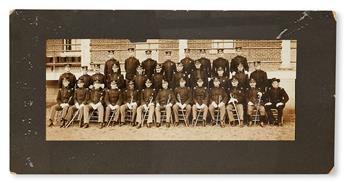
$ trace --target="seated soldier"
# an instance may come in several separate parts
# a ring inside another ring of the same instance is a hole
[[[145,83],[145,89],[141,91],[141,100],[140,104],[141,104],[137,109],[137,118],[136,116],[137,128],[139,129],[144,123],[145,117],[147,117],[147,127],[150,128],[153,122],[154,108],[155,93],[155,89],[153,89],[151,80],[147,79]]]
[[[202,68],[202,64],[201,64],[200,60],[196,60],[195,62],[195,66],[193,72],[191,74],[191,84],[192,82],[191,86],[194,87],[195,87],[198,85],[196,84],[199,79],[202,79],[203,81],[203,86],[206,87],[208,86],[208,74],[205,69]]]
[[[182,77],[179,82],[179,87],[176,88],[174,92],[175,94],[176,99],[176,103],[174,104],[173,108],[175,119],[175,124],[178,125],[179,125],[178,111],[179,109],[183,110],[183,115],[186,126],[189,126],[189,118],[191,110],[191,105],[190,105],[192,98],[192,92],[190,88],[188,87],[186,87],[186,80]]]
[[[62,123],[60,127],[64,127],[67,120],[65,119],[69,106],[73,104],[73,92],[74,92],[72,88],[70,88],[70,80],[69,82],[68,78],[63,78],[62,81],[62,88],[59,89],[57,97],[57,104],[53,105],[51,108],[51,110],[49,120],[50,123],[49,126],[50,127],[54,125],[53,122],[56,111],[62,111],[61,117]]]
[[[185,73],[183,64],[181,63],[177,63],[176,70],[175,74],[174,72],[173,86],[171,88],[175,89],[176,88],[179,86],[180,79],[183,78],[186,80],[187,84],[187,86],[189,86],[188,83],[189,85],[188,75]]]
[[[240,88],[241,87],[246,88],[244,89],[248,88],[248,77],[249,79],[248,74],[249,74],[244,68],[243,64],[241,63],[239,63],[237,67],[237,70],[232,73],[233,77],[236,77],[238,80]]]
[[[140,91],[144,89],[145,87],[145,82],[147,79],[148,78],[144,75],[143,74],[144,71],[142,67],[139,65],[137,68],[137,72],[133,79],[135,87],[136,90]],[[129,79],[127,83],[130,81]]]
[[[236,77],[233,77],[231,81],[231,87],[229,91],[230,95],[230,99],[227,106],[227,111],[230,125],[235,125],[233,124],[239,123],[240,127],[243,127],[243,123],[244,107],[243,109],[245,102],[245,92],[243,87],[238,86],[238,81]],[[237,114],[240,121],[235,121],[232,110],[235,108],[237,113]]]
[[[155,72],[153,76],[153,88],[157,91],[162,88],[162,81],[164,78],[164,76],[162,70],[161,64],[157,64],[156,69],[155,67]]]
[[[282,120],[283,110],[287,101],[289,100],[289,98],[287,94],[283,88],[279,87],[280,79],[273,78],[271,81],[272,81],[272,87],[268,89],[267,93],[265,95],[265,108],[268,115],[268,119],[271,124],[274,122],[273,117],[271,109],[277,109],[278,113],[278,117],[277,121],[279,126],[282,126]]]
[[[265,110],[262,99],[263,94],[261,90],[260,89],[256,87],[256,83],[255,79],[250,79],[249,83],[250,87],[247,91],[246,95],[247,105],[248,103],[247,109],[247,113],[249,117],[249,121],[248,126],[252,126],[253,122],[253,118],[252,117],[254,109],[258,110],[257,111],[256,114],[260,114],[260,116],[258,120],[260,120],[260,126],[264,127],[263,126],[265,121],[266,121]]]
[[[88,73],[88,68],[87,66],[83,66],[81,67],[82,75],[77,79],[82,79],[84,84],[84,88],[89,88],[89,87],[92,83],[92,79],[90,75]]]
[[[103,84],[101,84],[99,80],[95,80],[93,84],[89,93],[89,95],[87,105],[84,106],[84,123],[83,127],[85,128],[89,128],[90,112],[91,110],[91,116],[96,109],[98,112],[98,120],[100,127],[103,127],[103,122],[104,112],[103,103],[104,91],[102,88]]]
[[[104,86],[105,82],[106,82],[106,78],[104,74],[101,73],[100,68],[100,64],[95,64],[94,67],[94,71],[95,73],[91,76],[92,82],[93,84],[97,79],[100,84],[101,84],[103,90]],[[93,85],[90,85],[90,87],[91,89]]]
[[[137,107],[137,102],[139,102],[139,93],[134,87],[134,82],[132,81],[131,80],[128,84],[128,89],[123,92],[123,106],[122,104],[120,109],[121,115],[121,123],[125,123],[126,110],[128,109],[132,111],[131,112],[132,114],[130,124],[131,122],[132,126],[135,126],[135,118]]]
[[[224,91],[228,91],[228,90],[230,86],[230,81],[228,77],[226,75],[225,77],[224,70],[222,67],[218,67],[217,69],[216,67],[216,73],[215,77],[217,77],[217,79],[218,79],[220,83],[220,87],[224,89],[226,90]],[[212,85],[211,86],[212,88]]]
[[[254,71],[250,74],[250,78],[251,78],[255,79],[257,83],[257,87],[262,91],[266,91],[267,84],[268,80],[267,77],[267,73],[261,69],[261,63],[260,61],[256,61],[255,63],[254,61],[255,70],[256,71]]]
[[[174,93],[172,89],[168,88],[168,82],[164,80],[162,82],[162,89],[160,89],[157,95],[156,100],[156,106],[155,110],[156,118],[156,123],[157,127],[160,127],[161,125],[161,110],[164,109],[165,109],[166,113],[166,123],[167,127],[170,127],[170,121],[172,117],[171,114],[172,106],[175,102],[175,100]]]
[[[112,72],[107,75],[106,80],[106,85],[109,90],[111,88],[110,84],[112,81],[116,81],[117,85],[119,89],[124,89],[125,87],[125,83],[123,75],[119,72],[120,69],[118,65],[117,64],[113,64],[112,67]]]
[[[83,78],[79,78],[77,82],[77,87],[74,93],[74,105],[69,108],[67,113],[66,120],[69,122],[75,119],[76,116],[72,117],[75,112],[78,112],[74,115],[78,115],[77,120],[75,121],[79,122],[79,126],[82,127],[83,125],[83,123],[81,121],[82,118],[84,113],[84,107],[86,104],[88,100],[88,86],[86,86],[84,81]],[[74,119],[72,119],[73,117]]]
[[[213,126],[216,125],[215,109],[219,108],[219,113],[217,119],[218,121],[219,119],[221,124],[220,124],[222,128],[226,126],[225,125],[224,119],[226,110],[225,108],[225,104],[228,100],[228,97],[226,92],[225,89],[220,87],[220,81],[216,77],[213,81],[213,86],[210,91],[210,102],[209,109],[212,120],[212,124]]]
[[[194,87],[193,94],[193,103],[194,103],[192,108],[193,120],[192,120],[195,125],[199,114],[198,115],[198,110],[203,111],[203,126],[206,126],[206,122],[208,110],[207,104],[208,106],[208,92],[207,87],[204,87],[203,85],[203,81],[200,77],[197,81],[197,87]]]
[[[107,89],[105,95],[105,100],[106,108],[105,119],[108,123],[109,124],[113,121],[117,122],[119,117],[120,111],[120,107],[122,103],[122,94],[120,89],[119,89],[117,84],[116,81],[113,81],[112,80],[110,89]],[[106,124],[107,123],[102,123],[104,124],[100,126],[100,128],[104,127]],[[120,127],[121,126],[125,123],[121,121],[120,123]],[[111,111],[113,112],[112,116],[110,116]]]

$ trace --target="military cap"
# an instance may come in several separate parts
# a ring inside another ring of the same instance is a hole
[[[214,78],[213,83],[216,82],[220,82],[218,78],[216,78],[218,77]]]
[[[223,53],[224,49],[218,49],[217,52],[219,53]]]
[[[184,51],[186,53],[190,53],[190,49],[189,48],[185,48]]]
[[[147,50],[144,52],[148,55],[150,55],[152,52],[152,50]]]
[[[114,54],[115,52],[115,50],[108,50],[109,55],[110,53]]]
[[[94,64],[94,68],[100,68],[100,64]]]
[[[256,80],[253,78],[252,77],[249,81],[249,83],[256,83]]]
[[[66,64],[63,66],[67,67],[71,67],[71,64]]]
[[[233,77],[231,80],[231,82],[233,82],[237,81],[238,83],[238,78],[237,77]]]
[[[134,52],[134,48],[130,47],[132,48],[128,48],[129,53],[130,52]]]
[[[167,51],[164,53],[168,56],[171,56],[172,51],[171,53],[171,51]]]
[[[162,68],[162,65],[161,64],[157,64],[156,67],[157,68]]]
[[[147,83],[151,83],[153,82],[149,79],[148,79],[144,82]]]
[[[218,66],[217,71],[224,71],[223,67],[219,67]]]
[[[199,52],[202,53],[206,53],[206,49],[200,49]]]
[[[78,83],[84,83],[84,79],[83,78],[79,78],[77,82]]]
[[[279,84],[280,80],[281,79],[273,78],[271,80],[272,84],[274,81],[277,81]]]
[[[255,65],[261,64],[261,61],[255,61],[254,64]]]
[[[84,70],[88,70],[88,66],[82,66],[81,69]]]

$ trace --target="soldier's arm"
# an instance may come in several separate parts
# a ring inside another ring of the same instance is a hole
[[[59,78],[58,83],[58,88],[61,88],[62,86],[62,74]]]
[[[86,90],[86,94],[85,98],[83,102],[84,104],[88,104],[87,103],[89,100],[90,96],[90,92],[88,88]]]
[[[191,89],[188,89],[188,98],[185,103],[188,104],[190,104],[192,99],[192,93]]]
[[[284,104],[288,102],[289,98],[289,97],[285,90],[283,88],[282,90],[282,94],[283,102]]]
[[[209,98],[209,92],[206,88],[206,95],[204,99],[203,98],[203,102],[206,106],[208,104]]]
[[[61,104],[62,103],[61,96],[61,89],[59,89],[58,92],[56,100],[58,104]]]
[[[105,92],[104,102],[105,101],[106,106],[108,106],[110,104],[109,97],[109,92],[107,89]]]
[[[223,94],[223,98],[222,102],[225,103],[227,103],[229,97],[226,91],[224,90]]]
[[[144,95],[144,90],[142,90],[141,93],[141,98],[140,96],[141,100],[141,105],[144,105],[145,104]]]
[[[119,94],[121,95],[119,95],[119,99],[117,101],[116,105],[122,106],[121,105],[125,100],[124,95]],[[125,92],[122,93],[124,93],[125,95]],[[119,92],[121,93],[123,92],[121,92]]]
[[[73,105],[74,103],[74,99],[75,95],[73,94],[75,94],[75,90],[70,91],[72,92],[70,96],[72,98],[70,98],[68,103],[70,104],[68,105]]]

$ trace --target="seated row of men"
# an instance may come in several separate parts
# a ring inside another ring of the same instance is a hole
[[[197,79],[195,87],[192,88],[188,86],[185,77],[180,77],[178,86],[173,89],[169,86],[169,82],[163,79],[161,89],[155,89],[151,80],[146,78],[143,88],[137,89],[133,80],[128,81],[126,89],[121,89],[119,80],[114,80],[110,81],[109,86],[104,91],[104,83],[99,79],[95,79],[91,85],[87,87],[84,77],[80,77],[77,81],[76,88],[72,87],[70,81],[67,77],[63,77],[62,81],[62,85],[58,93],[57,104],[52,107],[49,120],[52,127],[53,121],[56,111],[62,110],[61,119],[61,127],[67,126],[76,119],[79,123],[81,127],[88,128],[90,117],[96,111],[98,111],[98,120],[100,128],[107,126],[113,121],[118,121],[121,125],[125,123],[126,110],[130,110],[132,114],[130,120],[132,125],[138,128],[142,127],[145,120],[148,127],[152,126],[155,118],[155,122],[157,127],[161,126],[161,112],[165,111],[166,116],[165,121],[168,128],[172,122],[179,125],[179,112],[182,112],[183,120],[188,127],[190,114],[192,111],[192,123],[195,125],[200,115],[202,115],[202,122],[205,127],[208,113],[211,115],[211,124],[214,125],[219,121],[221,127],[225,127],[225,115],[228,114],[229,124],[238,124],[243,127],[244,110],[248,116],[248,126],[252,124],[253,110],[257,114],[259,123],[262,127],[266,123],[276,123],[281,124],[283,109],[289,98],[287,94],[283,88],[279,87],[280,79],[272,78],[270,87],[259,88],[255,79],[249,79],[249,88],[240,85],[239,79],[236,75],[230,79],[231,85],[228,87],[222,86],[221,78],[217,77],[211,79],[212,83],[211,87],[205,86],[204,81],[201,77]],[[277,122],[274,118],[271,109],[278,109],[278,115]],[[233,108],[238,118],[234,118]],[[105,109],[105,118],[104,115],[104,107]]]

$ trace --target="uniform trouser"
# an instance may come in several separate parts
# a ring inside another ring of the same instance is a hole
[[[265,116],[265,109],[263,105],[258,106],[256,105],[248,105],[247,110],[247,114],[250,116],[254,114],[252,114],[254,109],[258,110],[260,115],[261,116]]]
[[[198,114],[198,110],[201,110],[203,113],[203,120],[207,121],[206,120],[208,111],[208,107],[206,105],[204,108],[198,109],[196,105],[193,105],[192,110],[193,119],[197,119]]]
[[[234,116],[232,111],[234,108],[234,104],[228,104],[226,108],[227,110],[229,121],[235,121]],[[240,120],[243,120],[244,111],[243,106],[242,104],[236,104],[236,108],[238,117]]]
[[[137,113],[136,122],[140,125],[144,122],[145,118],[144,120],[143,118],[146,112],[146,115],[148,115],[147,122],[148,123],[152,123],[153,121],[153,117],[155,108],[154,105],[150,105],[148,108],[148,111],[145,111],[144,105],[140,105],[137,109]]]
[[[172,111],[171,107],[164,105],[166,106],[156,106],[155,110],[156,120],[157,123],[161,123],[161,110],[164,109],[166,113],[166,123],[170,123],[171,117],[172,119],[171,115]]]
[[[74,113],[78,111],[78,113],[77,120],[79,121],[81,120],[84,113],[84,106],[82,106],[78,109],[74,104],[73,106],[69,107],[67,114],[65,118],[68,121],[73,120],[71,119],[75,116],[72,115],[76,114]]]
[[[124,123],[125,121],[126,113],[126,109],[127,109],[131,110],[132,114],[131,122],[134,122],[134,120],[137,110],[137,105],[133,105],[132,108],[133,109],[129,109],[127,105],[128,104],[123,104],[125,105],[121,105],[120,109],[121,117],[121,122]]]
[[[225,113],[226,112],[225,105],[224,105],[220,107],[219,108],[220,112],[219,116],[220,114],[220,121],[224,121]],[[209,109],[212,120],[215,120],[215,111],[216,107],[215,107],[211,104],[210,106],[209,104]]]
[[[119,109],[116,109],[112,110],[111,107],[107,106],[106,108],[105,117],[105,121],[108,122],[110,120],[111,116],[112,115],[110,115],[112,111],[114,112],[113,116],[111,120],[114,121],[118,121],[119,116],[120,112]]]
[[[62,108],[61,107],[59,104],[56,104],[51,107],[50,118],[48,119],[53,120],[54,120],[54,119],[56,112],[56,111],[60,111],[62,110],[61,120],[62,119],[64,119],[67,113],[69,106],[66,106]]]
[[[94,110],[91,105],[85,105],[84,110],[84,123],[88,124],[90,119],[90,111],[93,111]],[[101,105],[96,108],[96,109],[98,112],[98,122],[103,122],[104,114],[104,110],[103,105]]]
[[[184,110],[185,114],[182,115],[184,115],[186,120],[188,121],[191,111],[191,106],[190,104],[186,104],[186,107],[182,110]],[[178,104],[174,104],[173,107],[175,122],[178,122],[179,120],[178,114],[180,107],[179,108]]]
[[[283,110],[285,106],[286,105],[281,105],[278,107],[276,107],[276,103],[272,103],[272,105],[266,105],[265,107],[269,121],[272,122],[273,120],[273,115],[271,109],[277,109],[278,113],[278,122],[280,123],[282,119],[283,111]]]

